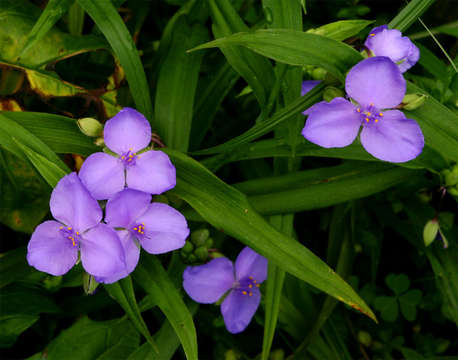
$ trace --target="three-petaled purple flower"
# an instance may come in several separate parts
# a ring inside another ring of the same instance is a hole
[[[151,150],[139,153],[148,146],[151,140],[151,127],[146,118],[136,110],[129,108],[124,108],[115,116],[106,123],[104,129],[104,139],[106,146],[119,156],[115,157],[101,152],[92,154],[86,159],[81,168],[79,174],[81,180],[95,199],[100,200],[108,199],[123,189],[126,185],[130,188],[153,194],[160,194],[174,187],[176,183],[176,175],[175,168],[166,154],[160,151]]]
[[[208,263],[200,266],[187,267],[183,274],[183,286],[188,295],[196,302],[208,304],[217,302],[225,293],[229,292],[221,304],[221,310],[227,330],[232,333],[238,333],[243,331],[247,327],[255,313],[259,305],[261,296],[259,285],[267,278],[267,259],[258,254],[246,246],[238,256],[235,263],[235,270],[233,263],[228,259],[223,257],[214,259]]]
[[[414,45],[410,39],[402,34],[399,30],[393,29],[388,29],[387,25],[383,25],[374,28],[370,31],[369,35],[364,44],[375,56],[385,56],[390,58],[394,62],[398,64],[399,69],[403,72],[407,71],[410,68],[419,60],[420,54],[418,47]]]
[[[111,227],[116,228],[124,249],[126,260],[126,268],[105,278],[95,277],[98,282],[114,282],[126,276],[134,270],[138,262],[140,254],[140,250],[138,244],[149,253],[154,254],[159,254],[178,249],[184,246],[185,241],[189,234],[189,230],[186,220],[182,214],[173,208],[163,203],[151,203],[151,195],[147,193],[130,189],[124,189],[109,200],[106,205],[106,211],[105,222]]]
[[[80,252],[82,265],[86,272],[94,276],[104,278],[116,272],[124,271],[126,265],[124,253],[120,240],[116,232],[106,224],[101,223],[102,217],[102,211],[96,200],[92,198],[88,191],[82,184],[76,173],[72,173],[62,178],[52,192],[50,203],[51,213],[56,220],[46,221],[38,226],[33,233],[28,246],[27,259],[29,264],[39,270],[57,276],[63,275],[73,267],[78,259],[78,252]],[[106,282],[110,282],[108,278]]]
[[[349,72],[346,78],[345,88],[348,96],[355,101],[357,105],[341,97],[334,98],[330,103],[323,101],[311,106],[305,113],[309,116],[302,131],[303,136],[310,141],[325,148],[344,147],[351,144],[357,136],[362,124],[360,139],[363,146],[370,154],[379,159],[395,163],[408,161],[418,156],[422,151],[424,144],[423,133],[415,120],[409,119],[399,110],[390,110],[401,103],[406,91],[406,82],[396,64],[386,57],[377,56],[366,59],[354,66]]]

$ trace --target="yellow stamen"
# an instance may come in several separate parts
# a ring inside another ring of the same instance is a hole
[[[374,106],[374,103],[370,103],[370,106]]]
[[[251,292],[250,291],[249,296],[252,296],[254,294]]]
[[[383,113],[381,112],[380,111],[379,116],[383,116]]]
[[[247,292],[246,291],[242,291],[243,296],[244,295],[247,295]]]
[[[259,289],[260,285],[261,284],[256,284],[256,288],[257,286]]]
[[[368,122],[370,121],[369,118],[366,117],[365,119],[367,123]]]
[[[357,108],[357,112],[360,113],[361,111],[361,109],[359,108]]]
[[[252,288],[253,287],[252,284],[248,284],[250,285],[247,287]]]
[[[60,226],[59,229],[62,230],[63,228],[63,226]]]
[[[374,35],[376,34],[373,33],[369,34],[369,36],[376,36]]]
[[[378,123],[379,120],[377,119],[375,119],[375,123]]]
[[[126,156],[121,156],[121,160],[122,158],[124,161],[125,157]]]
[[[252,282],[256,284],[257,281],[256,280],[252,280],[254,281]]]
[[[70,230],[72,230],[72,227],[68,227],[67,229]]]
[[[366,115],[371,116],[371,112],[366,112]]]
[[[253,277],[251,276],[248,277],[250,278],[248,279],[253,280]]]
[[[80,235],[80,234],[77,230],[76,235]]]

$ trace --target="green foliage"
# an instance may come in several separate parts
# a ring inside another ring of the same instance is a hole
[[[0,233],[0,358],[103,360],[122,359],[289,359],[453,359],[458,350],[455,334],[458,323],[458,227],[456,214],[458,145],[458,76],[456,72],[456,22],[443,14],[452,13],[450,4],[425,0],[413,0],[406,4],[340,0],[332,2],[295,0],[172,0],[147,2],[138,0],[0,0]],[[85,157],[104,149],[102,125],[126,105],[135,108],[147,117],[153,130],[153,148],[161,147],[177,169],[177,187],[153,199],[171,205],[186,216],[191,232],[184,247],[170,255],[155,256],[142,251],[139,264],[131,275],[113,284],[100,284],[85,295],[83,287],[89,278],[79,263],[64,276],[55,277],[35,270],[27,264],[27,244],[37,224],[50,218],[48,201],[52,189],[63,175],[79,169]],[[344,148],[322,148],[305,140],[300,133],[305,119],[302,112],[317,102],[345,95],[344,79],[350,68],[367,56],[362,45],[370,28],[384,24],[414,38],[421,54],[418,64],[406,73],[407,95],[399,109],[421,126],[426,146],[416,159],[395,165],[372,158],[357,141]],[[268,259],[268,278],[262,288],[262,303],[244,335],[228,334],[217,306],[194,303],[182,289],[182,274],[187,265],[200,265],[223,255],[232,259],[246,245]],[[320,79],[322,83],[301,97],[301,80]],[[431,30],[424,31],[419,16]]]

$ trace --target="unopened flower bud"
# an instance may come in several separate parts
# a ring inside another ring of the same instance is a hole
[[[437,220],[438,219],[432,219],[427,222],[424,227],[423,233],[423,237],[424,243],[426,247],[430,245],[435,239],[439,231],[439,224]]]
[[[194,256],[195,255],[197,259],[203,262],[207,260],[208,256],[208,249],[204,246],[200,246],[202,247],[198,247],[194,252]]]
[[[86,295],[93,295],[95,292],[99,284],[92,275],[89,274],[85,272],[83,276],[83,288]]]
[[[210,234],[208,229],[198,229],[200,230],[193,231],[191,235],[191,239],[192,243],[198,247],[204,245],[206,240],[208,239]]]
[[[372,341],[371,335],[368,332],[364,331],[359,331],[357,335],[358,341],[365,346],[368,347],[371,345]]]
[[[79,119],[78,118],[77,123],[80,129],[86,136],[93,137],[97,137],[102,135],[103,127],[101,123],[97,120],[93,118],[85,118]]]
[[[325,69],[321,68],[316,68],[312,71],[311,75],[314,80],[323,80],[326,78],[327,72]]]
[[[276,349],[272,351],[270,356],[270,360],[284,360],[285,356],[284,350],[282,349]]]
[[[209,237],[205,242],[205,246],[208,248],[212,248],[214,244],[213,238]]]
[[[404,96],[404,97],[401,104],[401,108],[407,110],[414,110],[423,105],[427,97],[426,95],[422,94],[408,94]]]
[[[335,98],[338,97],[344,97],[345,95],[345,93],[341,90],[337,88],[332,86],[327,86],[329,87],[326,87],[323,93],[323,100],[329,102]]]
[[[188,254],[190,253],[194,250],[194,246],[191,242],[187,241],[186,241],[185,245],[181,248],[181,251],[184,253]]]

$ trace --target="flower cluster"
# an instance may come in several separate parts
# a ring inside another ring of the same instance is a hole
[[[112,283],[128,275],[137,265],[140,254],[139,246],[151,254],[159,254],[182,248],[189,233],[186,220],[183,215],[169,205],[151,202],[152,194],[159,194],[174,187],[176,180],[174,167],[165,153],[147,149],[151,138],[151,128],[146,118],[134,109],[125,108],[105,124],[104,132],[105,143],[115,156],[104,153],[94,153],[83,164],[79,174],[72,173],[62,178],[53,190],[50,201],[50,209],[55,220],[47,221],[37,226],[28,245],[27,259],[29,264],[39,270],[56,276],[63,275],[73,267],[78,260],[79,251],[83,268],[99,282]],[[107,200],[104,221],[102,223],[103,212],[97,200]]]
[[[246,246],[240,253],[235,261],[235,265],[228,259],[224,257],[216,258],[204,265],[187,267],[183,274],[183,286],[188,295],[196,302],[207,304],[214,303],[221,299],[224,295],[224,299],[221,304],[221,310],[227,330],[232,333],[238,333],[243,331],[247,327],[255,313],[259,305],[261,297],[259,286],[267,278],[267,259],[258,254]]]
[[[362,61],[353,67],[346,76],[345,89],[349,100],[339,96],[329,102],[323,101],[312,106],[303,113],[309,116],[301,134],[308,140],[325,148],[342,147],[348,146],[354,141],[362,127],[360,138],[362,145],[370,154],[379,159],[396,163],[409,161],[420,154],[424,145],[424,139],[421,129],[415,120],[407,119],[403,113],[396,109],[401,103],[406,92],[406,81],[401,73],[415,64],[419,57],[418,48],[406,37],[402,37],[398,30],[388,30],[385,25],[372,30],[365,44],[372,54],[376,55]]]

